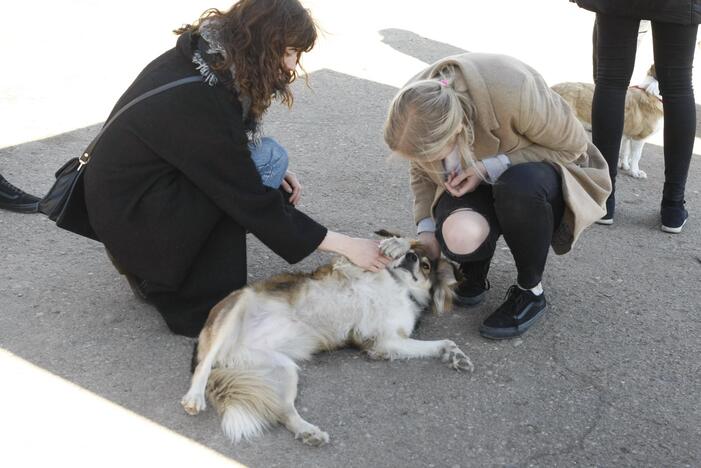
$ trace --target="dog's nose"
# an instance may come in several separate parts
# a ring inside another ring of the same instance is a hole
[[[410,251],[410,252],[407,253],[405,257],[407,261],[412,262],[412,263],[418,261],[418,257],[415,253]]]

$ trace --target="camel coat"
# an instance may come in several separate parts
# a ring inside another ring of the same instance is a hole
[[[611,183],[606,162],[598,149],[588,140],[585,130],[564,100],[548,87],[541,75],[529,66],[514,58],[503,55],[476,53],[466,53],[441,59],[414,77],[409,82],[436,77],[445,67],[455,67],[458,72],[454,84],[456,91],[468,93],[476,108],[473,151],[476,159],[480,160],[505,153],[513,165],[528,162],[547,162],[553,164],[561,174],[563,194],[566,205],[562,223],[555,231],[552,242],[553,249],[558,255],[568,252],[584,229],[605,215],[605,202],[611,190]],[[411,166],[411,185],[414,196],[414,215],[416,223],[424,218],[431,217],[437,201],[445,190],[441,177],[443,170],[442,161],[424,162],[412,161]],[[463,160],[463,168],[470,164]]]

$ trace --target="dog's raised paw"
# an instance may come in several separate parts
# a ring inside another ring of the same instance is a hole
[[[314,429],[297,434],[296,437],[301,439],[303,443],[313,446],[318,447],[328,443],[330,439],[328,434],[318,428],[314,428]]]
[[[393,237],[385,239],[380,242],[380,251],[386,256],[394,259],[399,257],[403,255],[408,252],[411,246],[409,240],[403,238]]]
[[[188,394],[181,399],[181,404],[186,412],[191,415],[196,415],[200,412],[206,409],[206,400],[203,394],[194,395]]]

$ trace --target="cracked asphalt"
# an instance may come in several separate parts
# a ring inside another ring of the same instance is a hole
[[[616,224],[590,227],[568,256],[550,256],[544,282],[549,308],[545,319],[520,339],[494,342],[479,337],[478,324],[500,303],[516,272],[506,244],[500,242],[490,274],[491,289],[484,305],[424,319],[416,332],[417,339],[453,339],[477,367],[473,375],[460,374],[433,360],[381,362],[367,360],[354,349],[322,354],[302,366],[297,406],[303,416],[329,433],[332,443],[320,449],[303,446],[280,426],[256,440],[232,446],[225,438],[211,409],[193,419],[178,404],[188,385],[192,340],[169,334],[155,310],[135,299],[98,244],[61,231],[41,216],[0,212],[0,353],[36,367],[158,425],[160,431],[180,436],[176,445],[190,441],[202,448],[201,465],[212,452],[250,466],[417,466],[701,466],[701,287],[701,163],[694,153],[687,192],[690,220],[680,236],[660,232],[658,210],[664,171],[660,133],[645,146],[641,166],[650,177],[643,181],[620,175]],[[591,15],[564,1],[545,6],[537,2],[447,2],[449,6],[417,0],[306,1],[325,32],[306,62],[310,86],[296,82],[293,110],[274,105],[265,120],[265,131],[286,146],[304,187],[301,209],[333,230],[364,237],[381,227],[413,235],[407,167],[402,161],[389,160],[380,134],[388,103],[401,84],[424,65],[440,57],[465,50],[508,53],[539,68],[549,83],[590,80]],[[45,12],[30,35],[19,22],[0,33],[0,49],[20,56],[0,86],[0,172],[13,183],[38,195],[49,189],[55,169],[85,148],[117,97],[144,64],[174,41],[169,31],[214,4],[201,2],[126,2],[118,13],[83,1],[31,2]],[[95,464],[80,447],[86,405],[74,404],[70,418],[62,420],[61,403],[0,358],[0,372],[9,377],[0,389],[2,401],[13,395],[9,422],[0,432],[1,444],[22,458],[0,453],[3,466],[33,466],[47,440],[67,448],[50,459],[83,467]],[[105,464],[129,456],[135,462],[168,457],[155,437],[134,448],[127,442],[128,430],[98,423],[86,431],[106,434]],[[291,267],[252,238],[248,250],[251,282],[282,271],[313,269],[331,258],[318,253]],[[54,35],[48,25],[74,22],[81,25]],[[49,70],[35,71],[36,55],[24,51],[41,51]],[[34,421],[59,427],[49,438]],[[21,11],[9,4],[0,7],[4,15],[16,17]],[[640,51],[638,65],[644,70],[650,46]],[[36,397],[48,403],[39,413]]]

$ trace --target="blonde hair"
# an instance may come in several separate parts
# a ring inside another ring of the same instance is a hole
[[[442,70],[436,78],[417,81],[409,84],[399,91],[391,103],[384,128],[384,139],[391,150],[411,160],[430,161],[456,137],[458,150],[462,158],[474,165],[472,146],[474,138],[473,121],[475,114],[475,107],[469,95],[465,92],[455,90],[455,70],[451,67]]]

